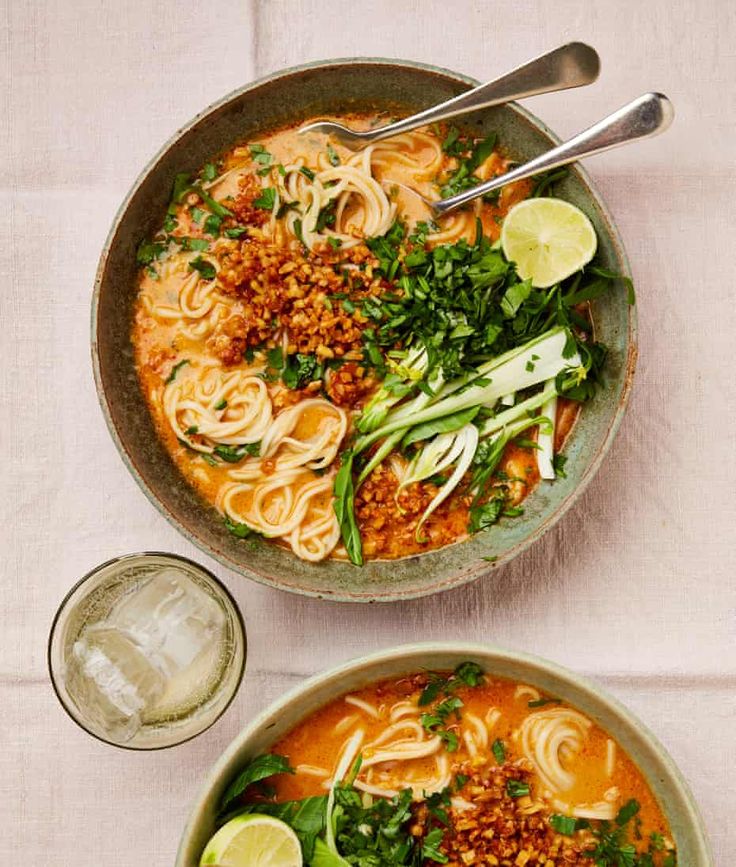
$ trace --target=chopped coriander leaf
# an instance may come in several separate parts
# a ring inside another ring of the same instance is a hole
[[[247,228],[243,226],[237,226],[230,228],[226,229],[224,234],[231,239],[236,239],[240,237],[247,232]]]
[[[329,236],[327,240],[330,247],[334,250],[339,249],[342,245],[342,240],[339,238],[333,236]]]
[[[491,749],[496,760],[499,765],[503,765],[506,759],[506,753],[505,746],[502,740],[497,737],[493,742]]]
[[[209,246],[209,241],[205,239],[185,236],[170,236],[170,240],[180,246],[182,250],[186,251],[188,250],[201,252],[207,250]]]
[[[189,262],[189,268],[193,270],[197,270],[205,280],[213,280],[216,276],[216,270],[213,264],[199,256]]]
[[[506,792],[508,796],[515,799],[526,796],[530,794],[530,788],[528,783],[513,779],[508,779],[506,785]]]
[[[331,144],[328,143],[326,148],[328,159],[331,165],[336,167],[336,166],[340,165],[340,160],[339,156]]]
[[[293,390],[301,389],[314,380],[321,379],[324,373],[323,365],[318,360],[315,355],[298,354],[288,357],[282,375],[282,382],[289,388]]]
[[[175,205],[181,202],[185,196],[191,189],[190,180],[190,175],[187,173],[177,173],[175,176],[171,198],[171,206]]]
[[[342,302],[342,306],[346,313],[350,315],[354,313],[356,309],[355,304],[349,298],[345,298]]]
[[[213,180],[217,177],[217,167],[212,163],[206,163],[202,171],[202,178],[205,182],[209,182]]]
[[[455,670],[453,677],[468,686],[474,687],[484,684],[485,676],[483,669],[476,663],[470,661],[459,664]]]
[[[192,425],[186,429],[185,432],[186,435],[192,435],[197,434],[199,429],[197,425]]]
[[[470,523],[469,527],[471,534],[487,528],[498,522],[504,510],[505,503],[505,499],[501,497],[494,497],[485,504],[472,506],[470,510]]]
[[[275,347],[275,348],[268,350],[266,354],[267,362],[268,366],[277,370],[281,370],[284,365],[284,355],[282,347]]]
[[[442,151],[451,156],[460,156],[466,148],[465,144],[460,138],[460,132],[458,128],[454,126],[450,126],[446,136],[441,145]]]
[[[448,860],[448,856],[441,852],[438,847],[442,842],[444,834],[442,828],[434,828],[423,837],[422,843],[421,858],[428,859],[440,863],[446,863]]]
[[[211,466],[218,466],[219,462],[211,455],[205,452],[206,453],[199,453],[199,455],[205,462]]]
[[[219,235],[223,219],[223,218],[211,213],[206,219],[203,228],[204,232],[215,237]]]
[[[336,214],[335,210],[336,206],[336,200],[332,200],[329,204],[320,210],[317,221],[316,228],[317,233],[323,232],[325,228],[334,226],[336,218]]]
[[[261,190],[261,195],[252,202],[254,207],[266,210],[272,210],[274,207],[276,199],[276,189],[272,187],[266,187]]]
[[[190,209],[190,214],[192,219],[194,223],[199,224],[202,220],[205,214],[203,210],[195,206]]]
[[[223,398],[216,404],[215,403],[214,409],[218,411],[221,410],[225,409],[228,405],[227,399]]]
[[[260,456],[260,441],[255,443],[245,444],[236,446],[219,444],[214,447],[214,454],[227,463],[237,463],[247,456],[256,457]]]
[[[227,515],[224,516],[223,521],[229,532],[238,539],[247,539],[253,536],[259,535],[256,531],[252,529],[246,524],[242,524],[238,521],[234,521]]]
[[[574,817],[557,814],[552,814],[549,818],[549,823],[554,831],[565,836],[571,836],[578,828],[578,819]]]
[[[165,252],[167,248],[166,244],[162,242],[153,242],[143,241],[138,248],[136,258],[139,265],[143,266],[148,265],[156,259],[160,258]]]
[[[629,822],[632,818],[638,814],[640,810],[640,805],[638,801],[634,799],[630,799],[621,807],[616,816],[615,820],[617,825],[622,826]]]
[[[173,382],[176,378],[178,373],[181,368],[190,363],[188,359],[184,359],[173,366],[169,375],[165,381],[165,384],[169,384]]]
[[[528,708],[536,708],[545,706],[549,704],[560,704],[562,699],[551,697],[542,697],[535,700],[528,701]]]
[[[297,202],[282,202],[279,207],[276,215],[278,220],[284,216],[291,210],[299,207]]]

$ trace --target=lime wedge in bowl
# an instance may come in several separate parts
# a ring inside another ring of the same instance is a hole
[[[590,220],[580,209],[566,201],[554,198],[535,198],[522,201],[510,209],[503,222],[501,233],[501,242],[504,254],[508,260],[515,262],[519,276],[524,280],[530,279],[535,288],[547,288],[577,272],[592,259],[597,250],[597,239],[595,230]]]
[[[207,865],[214,867],[302,867],[302,854],[298,836],[285,822],[271,816],[256,814],[234,817],[215,833],[206,846],[200,860],[200,867]]]

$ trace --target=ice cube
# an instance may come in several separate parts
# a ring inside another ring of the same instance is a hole
[[[132,593],[124,597],[111,611],[107,619],[108,624],[126,632],[138,646],[141,652],[166,678],[170,678],[188,668],[205,648],[218,640],[225,625],[225,615],[218,603],[187,576],[170,569],[163,569],[149,578]]]
[[[129,741],[142,726],[142,715],[146,708],[156,702],[164,692],[165,682],[162,673],[149,662],[125,633],[102,625],[93,625],[85,629],[74,644],[67,668],[67,690],[86,718],[105,733],[121,742]]]

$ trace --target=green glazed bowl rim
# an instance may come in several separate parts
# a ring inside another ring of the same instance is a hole
[[[474,88],[481,82],[471,77],[440,66],[402,59],[375,57],[355,57],[315,61],[278,70],[232,91],[199,112],[164,143],[141,171],[118,209],[104,244],[96,273],[91,308],[91,357],[96,390],[105,421],[116,448],[129,472],[149,501],[169,523],[188,540],[222,565],[252,580],[273,588],[309,597],[338,602],[392,602],[414,599],[450,590],[483,578],[520,555],[555,525],[581,496],[598,471],[615,438],[628,405],[638,354],[636,306],[629,304],[625,338],[625,362],[620,374],[621,386],[615,410],[606,430],[575,488],[562,499],[548,518],[491,562],[483,562],[469,569],[455,568],[449,576],[433,580],[430,585],[377,593],[369,587],[364,592],[337,587],[334,591],[303,586],[283,573],[276,576],[265,574],[229,556],[227,552],[210,545],[163,503],[138,470],[116,427],[105,387],[98,346],[98,320],[101,291],[108,257],[129,206],[142,185],[168,151],[205,118],[242,96],[263,86],[300,73],[343,66],[358,67],[393,67],[437,74]],[[603,220],[622,273],[631,278],[630,264],[621,238],[612,216],[597,188],[584,168],[577,162],[570,167],[587,188],[587,192]],[[562,141],[542,120],[514,101],[505,105],[538,132],[557,144]]]
[[[396,646],[351,660],[310,677],[286,692],[262,711],[236,735],[210,769],[196,796],[183,831],[174,867],[195,867],[203,844],[201,830],[214,814],[214,805],[246,757],[249,742],[288,718],[286,732],[321,705],[359,686],[339,686],[349,677],[364,671],[366,676],[359,681],[366,685],[380,679],[438,666],[436,658],[447,658],[446,668],[468,659],[481,662],[492,676],[494,663],[522,667],[531,685],[546,680],[561,688],[555,692],[567,701],[565,693],[574,693],[573,707],[585,702],[582,711],[595,717],[597,711],[609,717],[621,731],[610,733],[617,741],[628,739],[648,754],[647,759],[656,763],[657,783],[677,808],[677,816],[667,815],[679,851],[685,840],[691,860],[684,862],[690,867],[713,867],[713,856],[702,816],[684,776],[659,740],[645,724],[620,701],[594,682],[561,665],[538,656],[492,644],[460,641],[414,643]],[[314,706],[309,706],[310,695],[321,694]],[[282,735],[280,730],[269,742],[273,743]],[[653,785],[652,779],[645,775],[648,784]],[[378,673],[382,665],[387,670]]]

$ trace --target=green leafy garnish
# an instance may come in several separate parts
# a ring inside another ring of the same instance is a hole
[[[240,237],[247,232],[247,228],[242,226],[238,226],[226,229],[224,233],[226,237],[232,239],[236,239]]]
[[[226,789],[220,803],[220,813],[225,812],[230,808],[235,800],[241,796],[250,785],[280,773],[296,773],[284,756],[273,754],[263,754],[252,760],[230,784]]]
[[[293,390],[301,389],[314,380],[321,379],[324,373],[323,366],[315,356],[298,353],[287,358],[286,363],[283,367],[282,380],[287,387]]]
[[[358,867],[399,867],[403,865],[413,865],[417,867],[426,859],[444,864],[448,859],[439,850],[443,834],[442,828],[431,829],[423,838],[412,836],[410,829],[412,818],[412,789],[405,789],[391,799],[377,798],[368,806],[364,806],[361,793],[349,783],[338,785],[335,790],[335,809],[332,817],[335,830],[335,846],[334,851],[318,838],[315,847],[315,856],[319,856],[319,860],[311,860],[312,867],[344,867],[348,864]],[[332,858],[327,857],[324,849],[331,854]]]
[[[493,741],[492,748],[493,754],[498,764],[503,765],[506,759],[506,751],[505,746],[502,740],[497,738]]]
[[[142,266],[148,265],[155,260],[161,257],[166,252],[167,244],[160,242],[152,242],[144,241],[139,245],[136,256],[137,263]]]
[[[441,186],[440,193],[442,198],[447,198],[478,185],[482,181],[474,173],[492,154],[496,144],[496,135],[492,134],[481,140],[471,143],[469,139],[460,138],[456,131],[452,127],[443,144],[443,151],[459,158],[458,167],[447,176]],[[461,154],[468,154],[464,159]]]
[[[244,523],[234,521],[229,516],[225,515],[223,521],[226,528],[232,535],[239,539],[246,539],[259,536],[260,534]]]
[[[452,752],[458,749],[458,739],[455,733],[447,730],[446,725],[449,716],[454,713],[456,718],[460,719],[459,709],[463,706],[462,700],[456,696],[451,696],[439,703],[430,711],[421,714],[420,722],[424,729],[432,734],[440,736],[444,742],[448,752]]]
[[[588,820],[580,820],[574,817],[557,814],[552,814],[549,818],[549,823],[553,830],[560,834],[567,836],[572,836],[576,831],[589,826]]]
[[[526,796],[530,794],[530,787],[528,783],[513,779],[508,779],[506,783],[506,792],[508,796],[515,799]]]
[[[230,463],[237,463],[247,456],[256,457],[260,456],[260,441],[254,443],[238,445],[229,445],[219,444],[214,447],[214,453],[225,462]]]
[[[475,687],[483,684],[485,679],[484,670],[476,663],[468,661],[458,665],[452,674],[448,677],[432,672],[428,674],[429,682],[420,695],[418,701],[418,706],[425,706],[431,703],[441,694],[448,696],[462,685]]]
[[[272,187],[267,187],[262,189],[258,198],[254,199],[253,204],[254,207],[271,211],[274,207],[276,199],[276,189]]]
[[[204,232],[215,237],[219,235],[223,219],[222,217],[212,214],[210,214],[205,220],[203,228]]]
[[[333,489],[335,498],[333,507],[341,530],[341,535],[349,557],[353,564],[363,566],[362,542],[355,515],[354,502],[355,490],[352,476],[353,452],[349,450],[342,453],[340,467],[335,477]]]
[[[180,369],[186,365],[190,363],[188,359],[183,359],[177,363],[173,366],[169,375],[166,379],[165,382],[167,385],[171,383],[175,380]]]
[[[189,262],[189,268],[193,270],[197,270],[205,280],[211,280],[215,278],[217,273],[214,265],[209,261],[200,256],[197,257]]]
[[[537,708],[545,706],[548,704],[560,704],[562,699],[551,697],[542,697],[535,700],[528,700],[528,708]]]
[[[339,156],[331,144],[328,143],[326,148],[328,159],[331,165],[336,167],[336,166],[340,165],[340,160]]]

